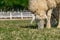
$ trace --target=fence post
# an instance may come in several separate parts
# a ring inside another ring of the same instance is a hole
[[[21,19],[23,19],[23,13],[21,11]]]
[[[10,11],[10,19],[12,19],[12,15]]]

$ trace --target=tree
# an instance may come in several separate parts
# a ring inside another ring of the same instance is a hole
[[[22,9],[26,7],[27,7],[28,3],[28,0],[0,0],[0,8],[3,9],[14,8],[18,8]]]

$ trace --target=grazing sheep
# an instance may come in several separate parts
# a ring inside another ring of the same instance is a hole
[[[57,4],[59,4],[60,2],[60,0],[29,0],[29,10],[33,12],[36,16],[37,18],[38,16],[39,21],[37,22],[38,26],[38,29],[43,28],[44,28],[45,19],[47,19],[46,29],[47,27],[48,29],[51,28],[51,24],[50,21],[52,12],[55,7],[56,9]]]

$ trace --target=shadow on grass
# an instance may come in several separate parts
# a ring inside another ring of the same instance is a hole
[[[37,29],[39,27],[36,25],[29,25],[24,27],[22,26],[20,27],[24,28],[28,28],[33,29]]]
[[[34,29],[38,29],[38,25],[27,25],[25,26],[21,26],[21,28],[27,28]],[[58,26],[56,25],[50,27],[55,28]],[[44,25],[44,28],[46,28],[46,25]]]

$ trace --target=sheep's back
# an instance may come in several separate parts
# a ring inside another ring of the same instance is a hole
[[[49,8],[55,8],[56,6],[56,1],[54,0],[47,0],[48,9]]]
[[[29,9],[34,12],[35,11],[39,10],[37,9],[42,10],[47,10],[48,8],[46,0],[30,0],[29,3]]]

